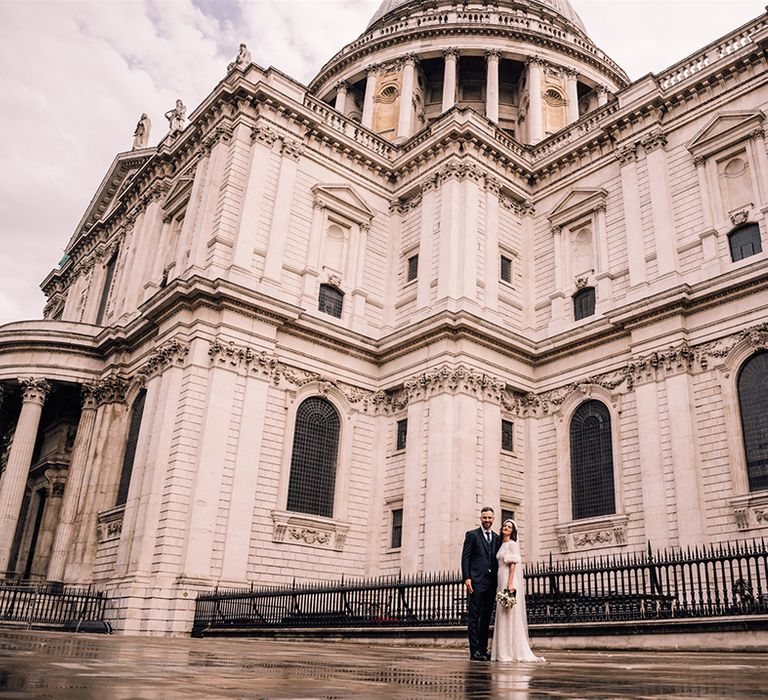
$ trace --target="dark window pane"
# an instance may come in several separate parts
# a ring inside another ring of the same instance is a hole
[[[502,280],[508,283],[512,283],[512,260],[508,257],[502,255],[500,259],[500,275]]]
[[[753,356],[744,364],[738,379],[738,392],[744,445],[750,491],[755,491],[768,489],[768,398],[768,352],[762,352]]]
[[[398,421],[397,422],[397,427],[396,450],[402,450],[406,448],[407,436],[407,419],[403,419]]]
[[[592,400],[584,403],[576,410],[571,421],[570,434],[573,519],[579,519],[615,513],[611,428],[610,414],[606,406],[598,401]]]
[[[502,420],[501,429],[501,450],[512,452],[514,447],[514,425],[512,421]]]
[[[319,303],[318,307],[320,311],[341,319],[342,314],[343,300],[343,292],[333,286],[325,284],[320,284]]]
[[[573,296],[574,312],[574,316],[575,320],[580,320],[595,314],[595,289],[587,287],[581,290]]]
[[[402,543],[403,509],[396,509],[392,511],[392,515],[391,548],[400,548]]]
[[[333,517],[333,507],[340,426],[340,418],[334,406],[328,400],[318,397],[311,397],[302,402],[297,411],[290,472],[287,505],[289,511],[307,513],[327,517]]]
[[[117,258],[117,252],[115,252],[107,263],[106,267],[105,278],[96,318],[96,325],[100,325],[103,321],[104,316],[108,300],[116,266]]]
[[[130,423],[119,483],[117,499],[115,505],[121,505],[126,503],[136,452],[146,396],[146,391],[142,390],[137,396],[133,404]]]
[[[418,275],[418,260],[419,256],[417,254],[408,258],[407,275],[407,280],[408,282],[412,281],[416,279]]]
[[[507,520],[515,520],[515,512],[514,510],[502,508],[501,511],[501,523],[499,527],[503,526],[503,523]]]
[[[759,225],[754,223],[750,223],[731,232],[728,236],[732,261],[738,261],[756,254],[762,252]]]

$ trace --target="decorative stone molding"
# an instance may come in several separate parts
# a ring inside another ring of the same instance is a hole
[[[30,377],[28,378],[20,378],[19,383],[22,388],[22,399],[24,403],[30,402],[35,403],[44,404],[47,397],[52,390],[52,386],[44,379]]]
[[[271,148],[280,137],[277,132],[267,126],[259,125],[252,129],[251,134],[251,140],[262,143]]]
[[[115,540],[120,538],[122,530],[125,507],[123,504],[114,508],[98,513],[96,529],[97,540],[100,544],[111,540]]]
[[[451,367],[446,364],[436,369],[426,372],[406,382],[404,386],[410,400],[424,399],[436,394],[445,393],[468,393],[482,398],[500,402],[502,394],[506,391],[506,384],[491,376],[463,366]]]
[[[298,161],[301,156],[304,152],[305,148],[304,144],[294,140],[282,136],[282,143],[280,151],[282,155],[296,161]]]
[[[661,131],[655,131],[647,136],[641,141],[641,145],[646,152],[647,153],[651,152],[660,148],[664,149],[667,144],[667,135]]]
[[[152,351],[140,368],[136,371],[136,377],[143,385],[147,382],[151,376],[160,373],[170,366],[182,364],[189,351],[189,345],[176,338],[173,338]]]
[[[637,160],[637,146],[634,144],[628,144],[619,148],[615,155],[621,167]]]
[[[623,546],[627,544],[627,536],[626,529],[629,518],[627,514],[613,514],[556,525],[555,529],[561,553],[608,547]]]
[[[94,388],[94,395],[99,405],[118,403],[124,404],[126,400],[126,396],[129,386],[129,382],[115,375],[112,375],[105,378],[96,384]]]
[[[721,360],[727,357],[735,347],[744,341],[755,350],[768,350],[768,321],[742,330],[735,334],[713,341],[699,345],[695,347],[696,359],[702,370],[707,370],[711,360]]]
[[[443,55],[444,59],[451,57],[458,58],[460,54],[458,47],[448,47],[443,50]]]
[[[502,52],[498,49],[486,49],[484,54],[486,62],[492,59],[500,60],[502,56]]]
[[[98,406],[97,384],[83,384],[80,386],[81,396],[81,406],[82,410],[96,410]]]
[[[735,226],[741,225],[746,223],[749,221],[751,208],[744,208],[744,209],[733,211],[729,214],[732,225]]]
[[[298,545],[337,551],[343,551],[349,526],[329,518],[307,514],[274,510],[272,514],[273,524],[273,542]]]
[[[202,139],[201,146],[205,153],[209,153],[219,142],[228,142],[231,140],[233,133],[233,128],[231,124],[219,124]]]
[[[768,526],[768,491],[762,491],[740,496],[733,497],[728,500],[728,505],[731,509],[733,513],[735,522],[740,531],[744,531]]]
[[[344,80],[340,80],[335,83],[335,88],[339,91],[348,91],[350,87],[350,83],[348,81]]]

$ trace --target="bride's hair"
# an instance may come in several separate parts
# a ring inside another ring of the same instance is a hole
[[[512,525],[512,531],[510,534],[510,540],[517,541],[518,533],[517,527],[515,521],[511,519],[506,519],[502,524],[501,531],[508,523]]]

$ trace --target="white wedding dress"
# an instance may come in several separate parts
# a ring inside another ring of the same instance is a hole
[[[502,544],[497,554],[498,564],[497,590],[502,590],[507,587],[510,564],[516,563],[513,581],[510,590],[515,589],[517,603],[511,608],[505,608],[496,603],[495,622],[491,656],[492,660],[506,662],[543,662],[544,658],[535,656],[530,647],[528,634],[525,599],[525,586],[519,542],[510,540]]]

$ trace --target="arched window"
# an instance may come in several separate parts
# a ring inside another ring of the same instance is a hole
[[[737,385],[749,487],[750,491],[755,491],[768,489],[768,398],[768,352],[760,352],[749,359],[743,366],[739,374]]]
[[[591,287],[587,287],[580,290],[573,296],[574,318],[577,321],[588,317],[594,315],[596,302],[595,293],[595,289]]]
[[[337,318],[341,318],[343,305],[343,292],[334,286],[327,284],[321,284],[319,292],[319,303],[318,305],[319,311],[329,314]]]
[[[572,417],[570,431],[572,506],[574,520],[615,513],[615,502],[613,468],[611,425],[610,414],[607,407],[599,401],[589,400],[579,406]]]
[[[116,506],[126,504],[138,440],[142,419],[146,396],[146,390],[141,390],[134,401],[131,412],[131,417],[121,472],[116,503]]]
[[[340,417],[334,406],[326,399],[319,397],[310,397],[302,402],[297,409],[286,510],[328,517],[333,517],[333,510],[340,427]]]
[[[751,256],[761,252],[762,248],[760,234],[759,225],[755,223],[749,223],[731,231],[728,236],[730,250],[732,261],[735,262]]]

